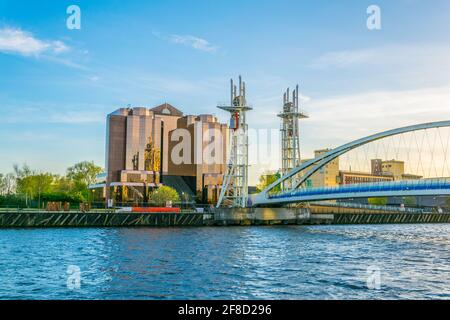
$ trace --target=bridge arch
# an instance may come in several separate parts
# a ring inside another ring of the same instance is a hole
[[[268,186],[253,198],[253,204],[256,205],[262,203],[269,198],[269,194],[276,186],[280,185],[285,181],[293,177],[300,172],[310,168],[293,186],[293,190],[298,188],[300,186],[316,172],[338,157],[354,149],[375,141],[404,133],[422,130],[446,127],[450,127],[450,120],[446,120],[447,121],[432,122],[408,126],[382,132],[359,139],[353,141],[331,150],[315,158],[310,160],[295,168],[279,179]]]

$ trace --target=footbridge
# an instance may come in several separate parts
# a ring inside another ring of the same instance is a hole
[[[354,198],[388,197],[395,196],[415,196],[438,195],[450,195],[450,179],[442,177],[431,179],[425,179],[371,183],[365,183],[333,186],[331,187],[308,187],[305,182],[317,172],[324,169],[328,164],[337,158],[355,149],[375,141],[406,133],[450,127],[450,120],[427,123],[409,126],[386,131],[353,141],[325,153],[294,168],[282,177],[270,185],[260,193],[252,197],[250,201],[252,206],[262,206],[279,205],[292,203],[327,200],[334,200]],[[290,190],[279,191],[284,182],[290,179],[292,187]],[[440,136],[441,142],[446,152],[448,151],[448,140],[446,148]],[[445,159],[447,165],[450,161]]]
[[[284,204],[313,201],[330,200],[337,200],[353,198],[391,197],[423,196],[446,195],[450,195],[450,179],[423,179],[424,180],[377,183],[358,184],[319,188],[302,188],[296,190],[271,194],[265,199],[264,204]]]

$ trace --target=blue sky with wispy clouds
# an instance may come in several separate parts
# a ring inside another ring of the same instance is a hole
[[[381,130],[409,124],[450,118],[450,4],[449,0],[327,1],[203,1],[50,1],[0,0],[0,172],[10,172],[13,163],[27,163],[40,170],[63,172],[67,166],[82,160],[91,160],[104,165],[105,115],[115,109],[126,105],[150,107],[168,101],[188,114],[213,113],[226,122],[227,116],[215,108],[218,102],[228,100],[228,78],[242,74],[247,83],[249,101],[255,109],[249,119],[251,127],[277,129],[280,121],[276,116],[284,88],[300,83],[303,107],[312,117],[302,123],[304,156],[311,156],[313,149],[335,146],[355,138]],[[382,31],[369,31],[366,26],[367,8],[371,3],[381,7]],[[73,3],[81,7],[81,30],[67,30],[66,25],[66,8]]]

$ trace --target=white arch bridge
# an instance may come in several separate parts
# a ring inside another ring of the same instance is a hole
[[[250,201],[252,206],[280,205],[292,203],[327,200],[333,200],[355,198],[385,197],[396,196],[424,196],[431,195],[435,196],[444,195],[450,195],[450,178],[426,179],[359,184],[343,185],[328,187],[306,188],[305,183],[311,176],[335,159],[347,153],[352,150],[372,142],[396,135],[423,130],[450,127],[450,120],[444,121],[420,124],[391,130],[372,135],[346,144],[342,146],[329,151],[293,169],[288,173],[270,185],[260,193],[251,197]],[[274,192],[275,189],[280,186],[288,179],[291,179],[293,185],[292,189],[279,192]]]

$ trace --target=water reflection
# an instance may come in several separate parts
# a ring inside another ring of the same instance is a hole
[[[379,226],[315,226],[255,227],[143,229],[61,229],[0,230],[0,297],[26,299],[210,299],[279,299],[450,298],[450,225],[383,225]],[[72,291],[66,287],[68,265],[80,266],[81,272],[81,289]],[[368,266],[378,266],[381,273],[381,290],[368,290],[366,283]]]

